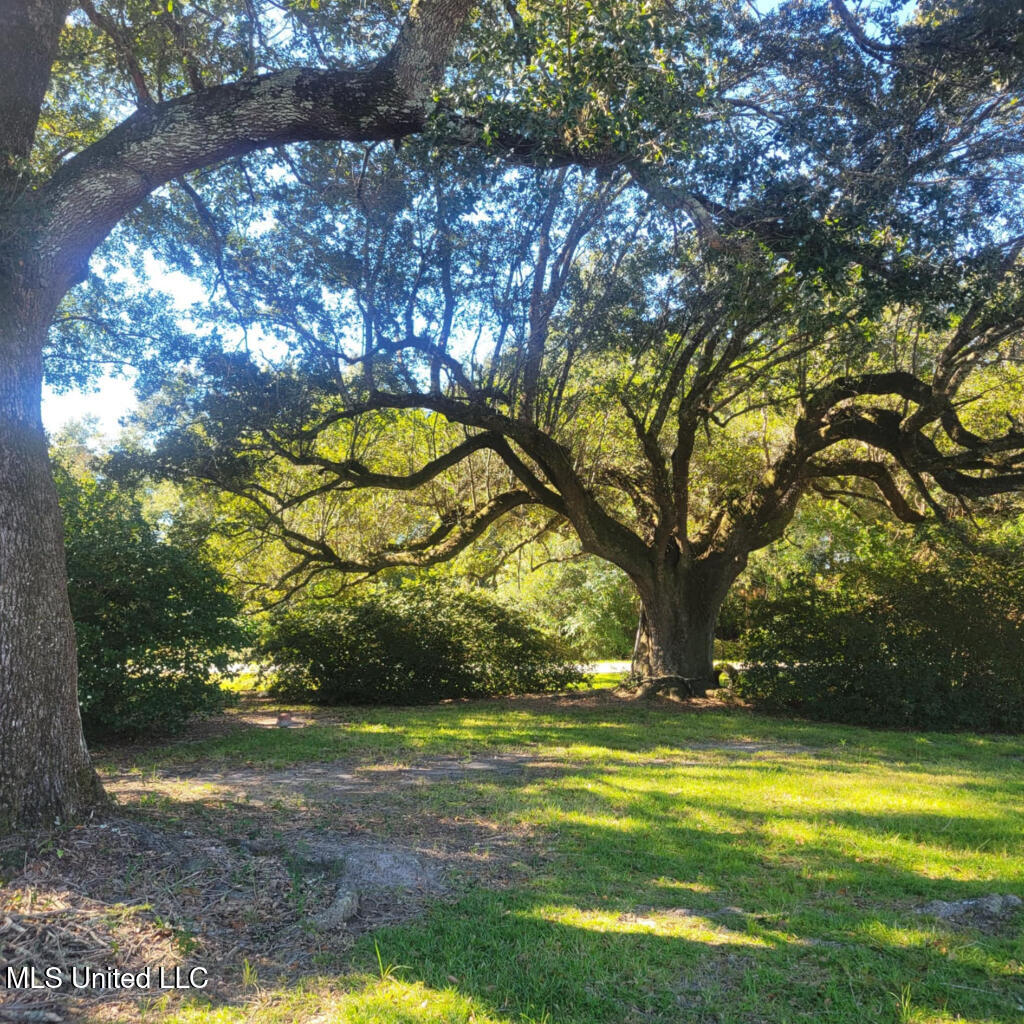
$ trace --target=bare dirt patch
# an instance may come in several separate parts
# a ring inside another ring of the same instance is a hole
[[[310,762],[279,769],[242,766],[217,768],[191,767],[176,771],[164,770],[144,775],[128,772],[111,775],[105,781],[108,790],[120,798],[134,799],[162,792],[179,797],[187,794],[195,799],[245,800],[250,806],[263,806],[291,798],[312,803],[351,803],[361,797],[393,795],[395,791],[440,782],[503,780],[519,781],[542,774],[549,775],[565,769],[566,765],[525,754],[503,754],[464,760],[453,758],[433,758],[406,766],[384,765],[354,765],[347,762]]]
[[[58,968],[63,982],[57,991],[0,991],[0,1021],[138,1020],[136,994],[122,991],[77,991],[72,988],[71,968],[126,972],[206,969],[210,981],[203,994],[218,1003],[240,998],[253,976],[262,981],[342,968],[344,955],[361,932],[414,917],[432,900],[452,895],[465,880],[466,870],[452,878],[451,865],[475,867],[475,875],[486,879],[495,866],[495,845],[459,848],[467,836],[455,828],[446,849],[423,849],[373,836],[330,833],[295,820],[291,831],[279,831],[273,840],[229,842],[191,831],[152,826],[122,816],[54,833],[25,836],[3,848],[5,883],[0,890],[0,959],[7,965],[34,968],[40,980],[48,968]],[[346,892],[355,896],[353,907],[339,915],[339,898]],[[528,835],[505,836],[510,850],[520,850]],[[500,868],[493,881],[502,885]]]
[[[706,697],[683,700],[657,695],[640,699],[636,690],[627,686],[620,686],[613,689],[605,688],[570,690],[552,694],[526,694],[492,700],[491,703],[506,703],[513,707],[526,705],[541,712],[561,713],[574,710],[619,710],[642,701],[644,705],[683,715],[713,712],[749,710],[746,704],[724,690],[714,691]]]
[[[12,837],[0,844],[0,960],[18,967],[60,968],[63,985],[55,991],[0,991],[0,1021],[138,1020],[139,994],[121,991],[76,991],[70,986],[72,967],[129,972],[202,968],[210,973],[203,995],[218,1003],[240,1000],[253,982],[344,969],[345,955],[361,932],[414,917],[434,900],[452,898],[470,881],[503,888],[521,875],[523,857],[536,838],[528,827],[504,828],[472,816],[443,816],[422,806],[423,785],[471,779],[521,781],[526,775],[559,767],[524,756],[504,754],[478,760],[437,759],[408,767],[308,764],[272,772],[249,768],[109,777],[107,787],[121,801],[120,815],[70,829]]]
[[[238,705],[210,719],[193,721],[175,743],[184,745],[216,739],[250,729],[277,729],[279,712],[285,708],[291,712],[298,727],[341,725],[350,722],[366,709],[355,706],[333,707],[302,707],[301,711],[258,692],[240,694]],[[527,694],[494,698],[465,698],[442,701],[442,705],[465,706],[499,710],[503,708],[535,710],[541,713],[559,714],[583,710],[594,711],[609,710],[620,711],[640,700],[634,690],[624,686],[613,689],[603,687],[575,689],[548,694]],[[645,705],[676,714],[685,715],[725,711],[753,713],[744,702],[721,689],[706,697],[684,701],[658,696],[643,699]],[[95,747],[94,752],[109,762],[130,766],[135,756],[150,749],[150,743],[117,742]]]

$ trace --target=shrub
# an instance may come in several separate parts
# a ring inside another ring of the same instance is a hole
[[[737,692],[767,706],[833,721],[891,727],[1010,731],[1024,728],[1024,580],[1020,571],[975,556],[922,567],[914,562],[877,568],[867,565],[849,565],[826,582],[804,574],[787,579],[780,595],[757,608],[755,625],[743,637],[744,658],[750,663],[736,683]]]
[[[371,595],[330,610],[301,607],[282,616],[268,629],[261,649],[277,670],[271,693],[289,699],[303,699],[325,704],[363,703],[402,704],[427,703],[448,698],[560,690],[580,679],[558,642],[532,625],[526,617],[480,594],[423,588]]]
[[[90,475],[74,475],[58,464],[56,474],[64,514],[70,602],[78,641],[79,698],[85,732],[90,738],[178,732],[191,716],[210,714],[224,707],[225,695],[211,676],[210,667],[226,668],[227,648],[240,642],[236,605],[225,589],[221,576],[193,552],[162,543],[132,495]]]

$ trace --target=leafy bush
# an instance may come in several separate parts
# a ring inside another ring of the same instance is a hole
[[[277,668],[274,695],[326,704],[361,703],[404,704],[427,703],[446,698],[552,691],[567,687],[580,678],[557,641],[540,631],[523,616],[480,594],[423,588],[381,593],[327,610],[302,607],[283,615],[267,630],[262,651]]]
[[[764,602],[756,612],[756,623],[743,637],[744,657],[750,664],[735,684],[738,692],[767,706],[834,721],[892,727],[1010,731],[1024,728],[1024,573],[981,557],[960,557],[925,566],[912,562],[879,566],[851,564],[827,578],[799,574],[787,580],[780,595]]]
[[[236,604],[226,591],[221,576],[194,552],[161,542],[133,496],[89,474],[75,474],[58,464],[56,474],[64,515],[70,600],[78,642],[79,697],[85,731],[89,737],[179,732],[191,716],[214,713],[225,705],[225,694],[211,677],[210,668],[226,668],[227,648],[240,642]]]

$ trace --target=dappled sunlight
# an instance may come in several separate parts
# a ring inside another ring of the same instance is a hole
[[[765,935],[757,935],[727,928],[715,922],[713,918],[688,911],[684,913],[673,912],[673,908],[642,907],[627,913],[605,911],[585,910],[575,906],[548,906],[535,908],[519,916],[607,934],[647,934],[715,945],[748,946],[754,948],[768,948],[778,943]]]
[[[308,978],[296,985],[254,985],[251,994],[237,1005],[215,1007],[196,1001],[161,1019],[169,1024],[290,1024],[300,1017],[307,1024],[450,1024],[505,1024],[518,1019],[486,1007],[479,1002],[460,993],[455,983],[443,988],[434,988],[417,981],[405,981],[401,976],[405,972],[400,966],[383,964],[384,977],[348,976],[343,983],[326,978]],[[147,1019],[144,1011],[139,1024]]]
[[[680,891],[704,895],[712,895],[716,890],[711,886],[705,883],[700,883],[667,878],[658,878],[653,881],[652,885],[660,889]]]
[[[687,716],[672,708],[631,705],[554,714],[511,701],[404,710],[358,709],[301,730],[257,730],[158,749],[145,770],[121,773],[117,784],[136,812],[163,822],[202,821],[255,834],[297,827],[383,836],[446,853],[457,882],[450,898],[428,906],[423,917],[375,931],[384,961],[407,965],[381,982],[371,937],[363,935],[347,958],[368,976],[341,975],[308,994],[309,979],[282,986],[269,977],[234,1006],[192,1010],[189,1024],[282,1024],[286,1021],[425,1022],[589,1024],[598,1020],[738,1024],[843,1021],[1005,1024],[1014,1018],[1021,961],[1009,938],[956,934],[915,912],[926,901],[1024,890],[1021,805],[1014,798],[1019,744],[933,735],[924,737],[710,713]]]
[[[297,730],[239,728],[217,738],[173,742],[157,748],[130,749],[132,767],[143,768],[152,763],[194,763],[223,757],[278,766],[307,760],[402,761],[421,756],[470,756],[477,751],[494,749],[540,751],[582,764],[634,766],[664,761],[664,767],[728,760],[738,765],[755,761],[832,776],[875,767],[881,760],[908,773],[908,782],[919,771],[930,777],[939,766],[969,781],[973,762],[997,756],[1016,761],[1020,756],[1019,744],[1006,737],[956,737],[933,733],[925,737],[811,723],[752,718],[747,713],[720,711],[697,714],[621,701],[605,707],[552,711],[530,708],[525,702],[494,700],[409,709],[328,709],[291,705],[287,707],[312,724]],[[118,761],[118,747],[97,750],[96,758],[100,766]]]
[[[632,833],[646,830],[646,823],[627,817],[620,817],[609,814],[605,815],[582,811],[562,811],[551,809],[538,816],[538,823],[553,829],[563,826],[581,825],[589,827],[595,827],[615,832]]]
[[[169,801],[180,800],[214,803],[247,799],[247,794],[239,792],[237,786],[205,780],[193,780],[181,778],[157,778],[150,777],[142,779],[128,778],[107,781],[107,789],[119,802],[140,803],[144,806],[154,805],[162,798]]]

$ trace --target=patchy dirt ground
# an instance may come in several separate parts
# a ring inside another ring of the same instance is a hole
[[[936,900],[916,909],[917,913],[934,918],[952,929],[966,930],[974,929],[990,934],[1001,934],[1015,923],[1024,904],[1020,898],[1012,894],[994,894],[955,901]]]
[[[105,781],[109,791],[128,800],[157,793],[180,794],[184,788],[202,799],[242,799],[252,806],[264,806],[290,797],[321,804],[351,801],[358,797],[392,795],[401,788],[472,779],[484,780],[498,778],[521,781],[539,773],[552,774],[566,767],[555,762],[538,760],[528,755],[498,754],[466,761],[452,758],[435,758],[410,766],[355,766],[342,762],[307,763],[282,769],[236,767],[220,769],[198,769],[142,775],[126,773],[109,777]]]
[[[501,887],[517,877],[535,839],[530,828],[503,830],[484,820],[430,814],[422,805],[422,786],[465,779],[501,779],[517,785],[530,775],[565,767],[517,755],[501,754],[469,761],[435,759],[404,768],[328,763],[273,770],[246,768],[137,775],[127,772],[104,780],[118,802],[117,815],[57,833],[40,833],[0,843],[0,961],[17,969],[62,966],[65,989],[73,966],[138,972],[147,966],[184,976],[196,966],[210,972],[206,994],[218,1001],[238,1000],[254,982],[338,969],[359,933],[417,915],[429,900],[450,898],[471,881]],[[0,977],[0,1021],[138,1020],[140,1003],[124,993],[98,991],[86,997],[47,991],[7,992]],[[144,808],[146,824],[133,816]]]
[[[358,934],[420,914],[430,900],[455,898],[469,884],[506,887],[545,859],[544,836],[531,827],[502,828],[467,811],[433,810],[424,788],[440,783],[522,786],[537,778],[581,771],[581,766],[525,754],[497,752],[468,760],[436,757],[401,766],[342,762],[304,763],[281,769],[203,764],[140,774],[131,768],[134,748],[116,750],[117,769],[103,780],[118,804],[113,814],[83,826],[0,841],[0,961],[17,969],[61,967],[64,990],[5,991],[0,976],[0,1022],[138,1021],[148,998],[108,989],[74,996],[66,983],[72,967],[132,971],[163,968],[173,979],[200,967],[210,973],[206,994],[219,1003],[241,1000],[254,985],[342,968]],[[216,722],[196,724],[185,739],[198,741],[233,730],[277,727],[277,707],[250,703]],[[625,695],[603,691],[510,699],[509,704],[554,711],[618,705]],[[299,714],[304,725],[345,721],[345,712],[326,710]],[[766,749],[753,743],[727,744],[731,753],[746,758]]]

